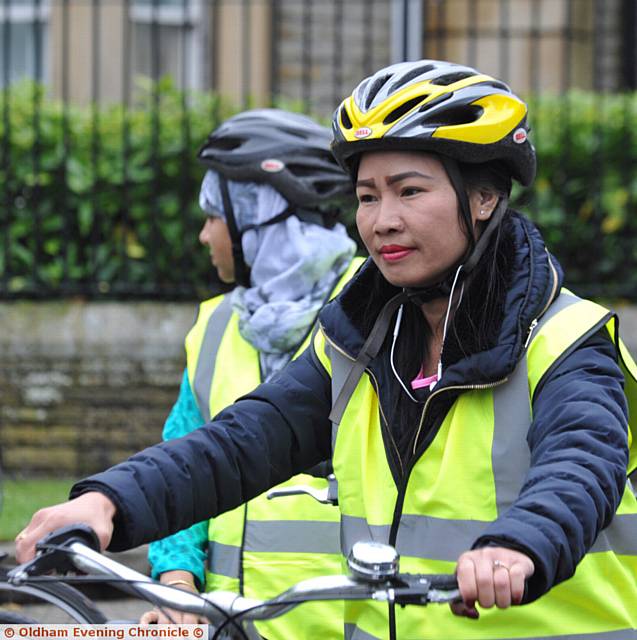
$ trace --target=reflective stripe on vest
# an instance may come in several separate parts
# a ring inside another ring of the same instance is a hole
[[[310,496],[293,496],[268,500],[265,494],[210,521],[206,590],[223,589],[242,592],[249,597],[266,599],[274,596],[301,580],[322,575],[342,573],[339,539],[340,513],[335,506],[318,504]],[[186,339],[187,363],[191,386],[202,415],[209,419],[240,396],[249,392],[260,383],[259,353],[240,336],[237,314],[233,314],[230,296],[220,297],[202,303],[197,321]],[[329,637],[342,634],[342,603],[312,603],[271,621],[257,623],[258,632],[269,639]],[[278,486],[306,484],[320,490],[326,486],[326,480],[302,474]],[[339,282],[332,295],[337,293],[364,261],[357,259],[350,266]],[[309,335],[299,353],[309,344]]]
[[[531,420],[531,397],[553,365],[590,335],[605,326],[618,345],[616,318],[604,308],[564,292],[553,304],[535,329],[527,353],[507,382],[490,389],[469,389],[456,399],[431,444],[412,469],[402,503],[398,505],[401,514],[395,544],[401,556],[401,570],[412,573],[453,572],[457,558],[516,499],[529,466],[529,454],[526,437]],[[396,609],[396,638],[456,639],[525,637],[530,633],[536,638],[635,638],[637,612],[637,502],[627,483],[617,514],[581,562],[573,576],[530,605],[503,610],[482,610],[479,623],[450,615],[446,607]],[[339,480],[339,502],[342,512],[343,552],[347,552],[355,540],[367,539],[388,542],[399,494],[387,463],[380,426],[378,397],[367,375],[362,376],[335,432],[334,470]],[[388,637],[388,607],[377,602],[353,607],[346,603],[346,637],[366,640]],[[322,333],[315,338],[315,351],[329,373],[341,378],[353,361],[325,343]],[[637,398],[637,384],[630,373],[634,363],[624,351],[625,390],[631,405]]]
[[[523,640],[637,640],[637,631],[629,630],[622,630],[618,631],[604,632],[600,633],[552,636],[531,636],[533,637],[525,636]],[[378,640],[376,636],[371,635],[351,624],[346,624],[344,636],[345,640]],[[503,638],[500,640],[520,640],[520,637],[515,638],[512,635],[508,638]],[[431,607],[436,605],[428,605]]]
[[[241,548],[235,545],[227,545],[214,541],[210,541],[208,550],[209,566],[210,572],[233,579],[239,580],[240,575],[241,553]]]
[[[197,359],[192,387],[199,409],[205,422],[209,422],[211,417],[209,406],[210,391],[213,379],[218,350],[227,326],[233,312],[230,296],[225,296],[210,315],[202,343],[200,347],[200,352],[206,354],[206,357]]]

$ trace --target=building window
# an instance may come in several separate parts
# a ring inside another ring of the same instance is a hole
[[[0,4],[0,86],[5,86],[26,77],[36,79],[44,83],[48,78],[49,72],[46,53],[48,45],[48,28],[50,12],[50,0],[12,0]]]
[[[204,32],[204,13],[202,0],[134,0],[131,4],[131,12],[133,55],[132,75],[136,77],[140,75],[158,79],[169,74],[174,80],[177,87],[187,89],[203,88],[203,72],[202,67]]]

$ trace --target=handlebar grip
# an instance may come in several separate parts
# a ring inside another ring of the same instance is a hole
[[[36,543],[36,549],[41,549],[45,548],[49,545],[68,546],[77,542],[81,543],[96,551],[100,552],[100,546],[98,537],[91,527],[84,524],[78,523],[57,529],[46,536]]]
[[[431,574],[424,577],[426,577],[430,582],[431,589],[437,589],[447,591],[458,589],[457,577],[452,574]]]

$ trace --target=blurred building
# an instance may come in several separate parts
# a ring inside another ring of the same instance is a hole
[[[130,101],[138,76],[157,78],[170,74],[180,88],[214,89],[242,104],[270,103],[273,96],[300,101],[319,113],[327,113],[361,76],[392,61],[425,57],[442,58],[473,65],[507,80],[520,92],[545,91],[559,92],[572,87],[605,90],[633,89],[636,85],[635,35],[637,30],[637,9],[634,0],[0,0],[0,86],[24,76],[36,77],[51,87],[54,95],[79,103]]]

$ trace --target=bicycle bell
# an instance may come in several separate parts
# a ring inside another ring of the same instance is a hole
[[[393,547],[382,543],[365,541],[355,542],[348,557],[348,565],[352,574],[356,577],[369,582],[381,582],[393,577],[398,573],[399,567],[399,555]]]

